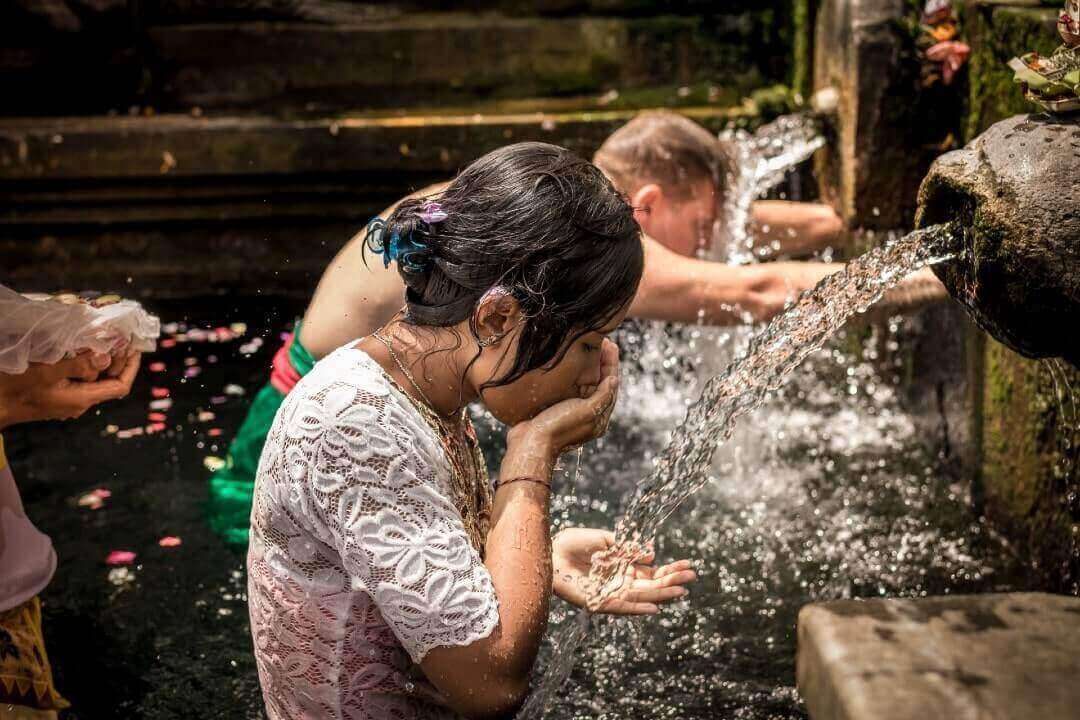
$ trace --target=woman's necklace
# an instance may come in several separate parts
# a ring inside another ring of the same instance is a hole
[[[482,557],[489,528],[492,504],[492,493],[487,477],[486,466],[475,435],[475,431],[468,417],[466,408],[462,408],[456,424],[452,424],[439,414],[410,371],[394,350],[390,338],[373,331],[372,336],[386,347],[390,357],[416,390],[421,402],[413,402],[411,396],[403,392],[440,440],[451,467],[451,489],[466,531],[474,547]]]
[[[411,383],[419,395],[424,404],[433,412],[438,415],[434,405],[427,396],[413,376],[411,372],[394,351],[391,340],[387,337],[382,335],[377,332],[373,332],[372,336],[383,344],[387,349],[389,354],[403,374]]]

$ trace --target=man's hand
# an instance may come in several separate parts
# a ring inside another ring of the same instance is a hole
[[[653,564],[655,558],[651,554],[627,567],[621,588],[601,606],[600,612],[621,615],[642,615],[659,613],[659,604],[685,597],[689,591],[683,586],[696,580],[697,576],[688,560],[682,560],[656,568]],[[615,546],[615,534],[609,531],[597,529],[574,528],[561,531],[552,539],[553,577],[553,591],[558,597],[579,607],[585,607],[587,599],[584,589],[584,582],[589,572],[593,555]]]
[[[50,364],[32,363],[24,373],[17,375],[0,374],[0,429],[19,423],[43,420],[78,418],[93,406],[106,401],[124,397],[129,393],[141,361],[141,354],[137,353],[115,357],[105,354],[83,353],[75,357]],[[103,372],[107,376],[103,379],[99,379]]]

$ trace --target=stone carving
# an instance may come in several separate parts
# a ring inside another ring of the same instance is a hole
[[[978,324],[999,340],[1028,357],[1061,356],[1080,368],[1080,225],[1080,117],[1067,118],[1033,115],[1014,117],[994,125],[965,148],[942,156],[934,163],[920,190],[919,227],[957,218],[968,230],[962,257],[934,268],[953,296],[966,306]]]

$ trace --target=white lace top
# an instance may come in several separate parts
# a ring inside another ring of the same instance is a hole
[[[289,718],[411,718],[452,717],[417,665],[432,647],[466,645],[488,636],[498,623],[498,603],[489,573],[470,542],[450,493],[450,465],[433,431],[375,361],[359,350],[344,346],[318,363],[295,387],[279,409],[262,454],[255,487],[248,561],[249,612],[261,685],[270,720]]]

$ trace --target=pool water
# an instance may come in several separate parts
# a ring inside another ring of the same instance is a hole
[[[144,356],[141,372],[128,399],[105,405],[74,422],[26,426],[4,433],[11,461],[31,519],[52,538],[60,561],[54,580],[43,595],[46,641],[59,689],[74,705],[66,718],[262,718],[261,701],[248,627],[243,551],[228,547],[209,529],[206,520],[208,470],[203,466],[206,456],[224,457],[228,440],[243,418],[248,400],[268,379],[270,360],[280,344],[279,336],[304,306],[285,299],[214,297],[146,303],[165,323],[180,322],[210,329],[238,322],[249,324],[246,336],[227,343],[185,343]],[[173,406],[166,412],[168,431],[124,439],[105,433],[109,424],[124,429],[146,425],[154,387],[170,389]],[[103,563],[107,555],[118,548],[138,553],[127,583]],[[113,493],[97,511],[77,506],[78,496],[101,486]],[[186,358],[195,358],[201,374],[185,380]],[[171,549],[157,545],[163,536],[178,536],[183,544]],[[245,396],[225,394],[226,385],[242,386]],[[165,362],[166,372],[150,372],[152,362]],[[214,412],[215,419],[199,422],[198,412]],[[260,348],[249,346],[255,337],[264,339]]]
[[[947,447],[902,403],[898,389],[905,369],[880,359],[877,348],[905,343],[917,326],[901,323],[860,343],[858,334],[835,339],[743,426],[717,456],[713,481],[669,519],[656,545],[661,558],[686,557],[696,560],[701,578],[687,599],[654,618],[605,622],[594,632],[550,717],[798,718],[805,715],[794,688],[795,616],[805,602],[838,597],[976,592],[1027,587],[1023,568],[1003,542],[977,522]],[[147,303],[163,320],[206,329],[246,322],[245,336],[225,343],[185,342],[148,356],[131,396],[69,424],[50,423],[13,429],[5,434],[10,458],[32,519],[53,538],[61,563],[44,596],[46,638],[59,689],[74,705],[65,718],[261,718],[261,701],[248,629],[242,552],[225,544],[206,525],[207,456],[222,457],[251,397],[267,380],[270,360],[302,304],[290,299],[213,297]],[[673,366],[668,371],[628,377],[609,437],[564,460],[552,509],[556,525],[607,525],[664,444],[698,385]],[[699,374],[731,357],[742,337],[738,331],[695,331],[664,350],[655,326],[642,337],[624,338],[628,368],[649,352],[692,358]],[[154,388],[167,388],[173,401],[164,432],[121,439],[106,427],[145,427]],[[101,486],[113,492],[98,511],[78,506],[79,496]],[[105,557],[116,549],[136,551],[136,563],[125,570],[106,566]],[[567,617],[567,607],[556,601],[552,619],[557,624]],[[159,547],[160,537],[180,536],[180,547]],[[149,372],[150,362],[165,362],[165,372]],[[244,396],[225,393],[228,384],[243,388]]]

